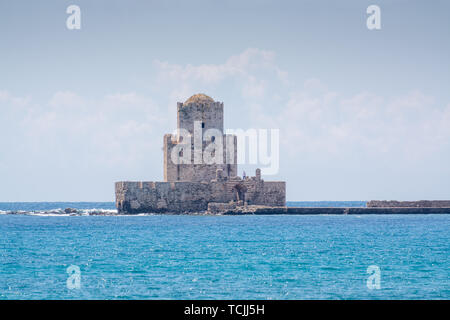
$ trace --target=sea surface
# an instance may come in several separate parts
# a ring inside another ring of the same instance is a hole
[[[153,215],[131,216],[69,216],[57,210],[69,207],[84,210],[103,210],[114,213],[114,203],[0,203],[0,263],[0,299],[450,299],[450,215],[400,215],[246,216],[175,216]],[[329,202],[323,206],[338,206],[339,203]],[[380,290],[373,286],[378,277]],[[354,206],[364,206],[364,202],[355,202]],[[12,212],[24,214],[6,214]]]
[[[31,214],[50,213],[63,213],[65,208],[70,208],[77,209],[81,212],[87,213],[95,211],[101,212],[116,213],[115,202],[0,202],[0,214],[13,213]],[[366,201],[287,201],[287,206],[294,207],[366,207]]]

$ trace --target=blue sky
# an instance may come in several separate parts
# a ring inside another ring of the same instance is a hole
[[[231,128],[280,128],[280,174],[264,178],[287,180],[288,200],[448,199],[450,195],[450,19],[448,1],[203,1],[0,1],[0,125],[3,133],[0,139],[0,201],[109,201],[114,199],[113,181],[122,180],[162,180],[162,136],[176,127],[176,102],[185,100],[194,93],[203,92],[225,103],[225,126]],[[366,9],[371,3],[381,7],[381,30],[369,31],[366,26]],[[68,30],[66,9],[71,3],[81,7],[81,30]]]

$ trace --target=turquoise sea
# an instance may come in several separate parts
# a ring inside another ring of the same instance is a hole
[[[78,206],[72,203],[22,204],[0,203],[0,265],[0,299],[450,299],[450,215],[284,216],[90,216],[44,215],[45,210]],[[380,271],[380,289],[368,289],[368,266],[377,266]],[[111,203],[78,204],[79,209],[99,209],[112,210]],[[29,214],[6,214],[11,211],[21,211]]]

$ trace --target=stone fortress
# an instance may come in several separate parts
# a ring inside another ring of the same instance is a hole
[[[196,94],[189,98],[186,102],[177,104],[177,134],[165,134],[164,139],[164,182],[138,182],[124,181],[115,183],[116,203],[119,214],[151,213],[199,213],[204,212],[217,213],[237,209],[246,211],[246,208],[285,207],[286,203],[286,185],[284,181],[264,181],[261,177],[261,171],[257,168],[255,176],[242,178],[237,175],[237,136],[224,134],[224,105],[203,94]],[[220,144],[215,143],[216,139],[224,142]],[[192,137],[191,142],[187,139]]]

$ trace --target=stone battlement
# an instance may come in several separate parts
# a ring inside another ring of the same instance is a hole
[[[115,186],[116,196],[116,203],[119,213],[178,213],[201,212],[208,210],[208,204],[213,203],[226,203],[235,202],[236,205],[240,204],[273,206],[278,207],[284,206],[286,202],[285,195],[285,182],[279,181],[265,181],[256,177],[244,179],[237,177],[230,178],[225,177],[205,182],[192,182],[186,181],[164,182],[137,182],[131,181],[117,182]]]
[[[222,207],[228,208],[230,202],[240,206],[256,205],[278,207],[286,206],[286,183],[281,181],[264,181],[261,177],[261,172],[258,168],[254,177],[240,178],[237,174],[237,136],[224,134],[223,127],[223,103],[215,101],[211,98],[203,94],[198,94],[191,97],[184,103],[177,103],[177,134],[166,134],[163,139],[164,161],[164,182],[137,182],[129,181],[117,182],[115,186],[116,204],[119,214],[130,213],[183,213],[204,212],[208,210],[208,204],[214,210],[220,211]]]

